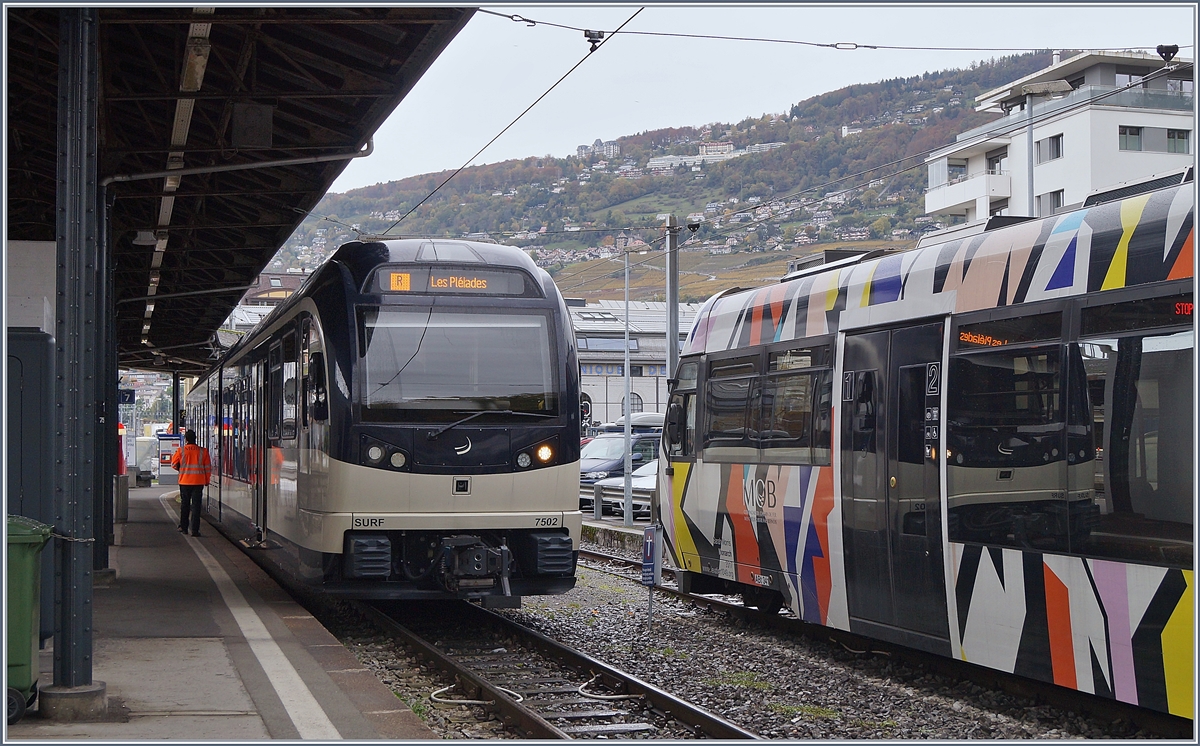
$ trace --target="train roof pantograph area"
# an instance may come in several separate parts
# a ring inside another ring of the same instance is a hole
[[[448,7],[129,7],[99,8],[98,180],[109,203],[109,236],[114,272],[115,333],[121,367],[148,367],[164,355],[171,369],[197,373],[212,363],[214,333],[264,267],[346,166],[349,159],[319,160],[368,150],[370,138],[474,13],[473,9]],[[57,7],[7,8],[7,240],[54,241],[60,20]],[[143,177],[177,169],[182,175]],[[274,161],[287,162],[269,167],[244,167]]]

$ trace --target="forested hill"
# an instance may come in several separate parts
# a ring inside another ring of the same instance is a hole
[[[922,215],[926,169],[922,166],[894,176],[888,168],[803,194],[807,199],[855,187],[840,203],[821,206],[831,215],[796,207],[768,216],[742,231],[731,231],[730,215],[756,202],[765,206],[778,199],[950,143],[957,134],[996,118],[971,109],[976,95],[1050,65],[1049,51],[995,59],[969,67],[846,87],[799,102],[788,111],[724,123],[656,130],[615,138],[620,155],[606,157],[603,152],[561,158],[539,157],[464,169],[434,196],[391,230],[390,234],[483,238],[541,250],[563,262],[579,251],[581,258],[606,245],[655,236],[660,213],[705,213],[706,221],[697,237],[717,251],[789,249],[847,237],[892,238],[930,225]],[[316,265],[339,244],[354,237],[351,225],[366,233],[383,232],[451,175],[442,171],[326,196],[280,252],[270,269]],[[704,143],[727,143],[746,154],[721,161],[653,168],[650,159],[665,156],[696,156]]]

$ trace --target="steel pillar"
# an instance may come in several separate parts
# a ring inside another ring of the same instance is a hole
[[[60,10],[57,159],[56,232],[55,437],[56,461],[54,477],[55,530],[62,538],[56,539],[54,686],[42,691],[43,708],[52,714],[58,701],[77,700],[79,690],[96,690],[92,680],[93,650],[93,563],[91,546],[99,533],[94,514],[98,417],[97,376],[101,374],[102,351],[97,346],[98,239],[97,202],[97,96],[98,84],[97,9],[73,8]]]
[[[1026,93],[1027,123],[1027,191],[1028,192],[1027,209],[1029,217],[1037,217],[1035,205],[1034,182],[1035,157],[1034,150],[1034,121],[1033,114],[1034,96]]]
[[[667,378],[675,377],[679,354],[679,312],[678,291],[679,279],[678,256],[678,240],[680,228],[677,223],[676,215],[669,215],[667,227],[666,286],[666,308]]]
[[[113,480],[117,431],[116,374],[112,367],[115,350],[111,350],[113,311],[113,274],[111,265],[111,252],[108,239],[109,211],[104,188],[99,188],[97,198],[97,267],[100,272],[96,286],[94,310],[94,348],[96,356],[95,395],[98,410],[95,454],[93,515],[97,517],[96,540],[93,544],[93,569],[98,571],[108,569],[109,545],[114,542]]]

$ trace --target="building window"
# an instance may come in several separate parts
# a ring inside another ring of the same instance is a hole
[[[643,411],[643,401],[640,395],[631,392],[629,400],[630,404],[629,409],[631,414],[634,413],[639,413]],[[625,401],[622,397],[622,411],[625,411]]]
[[[270,278],[270,286],[273,288],[278,288],[282,287],[282,283],[281,279],[277,278]]]
[[[1058,190],[1038,196],[1039,216],[1049,216],[1061,209],[1064,203],[1064,190]]]
[[[964,161],[959,161],[947,160],[947,175],[948,183],[952,184],[965,178],[967,174],[967,163]]]
[[[1194,93],[1194,82],[1189,79],[1181,79],[1167,78],[1167,89],[1168,93],[1190,95]]]
[[[1119,149],[1125,151],[1142,151],[1142,127],[1119,126]]]
[[[1185,130],[1177,130],[1167,129],[1167,153],[1174,153],[1185,154],[1189,153],[1189,131]]]
[[[1008,155],[1007,148],[1003,148],[986,154],[987,168],[988,173],[996,175],[1003,173],[1006,169]]]
[[[1115,76],[1115,85],[1119,88],[1138,83],[1143,79],[1142,75],[1130,73],[1124,73],[1118,72]]]
[[[1063,137],[1061,133],[1052,137],[1046,138],[1036,143],[1037,162],[1041,163],[1057,159],[1063,157]]]

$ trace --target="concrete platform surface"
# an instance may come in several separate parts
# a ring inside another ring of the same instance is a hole
[[[270,579],[254,562],[207,524],[202,524],[200,539],[178,533],[178,490],[167,487],[131,489],[129,522],[117,525],[117,539],[109,554],[116,578],[94,588],[93,680],[106,683],[108,700],[107,717],[101,722],[64,722],[42,718],[34,707],[20,723],[6,727],[5,740],[199,741],[432,739],[438,737],[318,622]],[[50,640],[41,654],[41,687],[53,684],[53,652]]]

